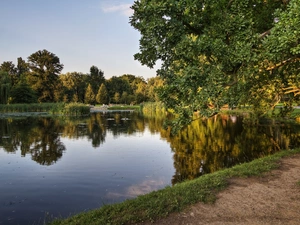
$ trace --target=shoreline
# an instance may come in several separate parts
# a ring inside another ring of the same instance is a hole
[[[54,225],[97,224],[145,224],[149,225],[154,224],[183,224],[210,224],[210,223],[201,223],[203,214],[197,212],[203,212],[196,207],[199,204],[206,207],[211,207],[212,220],[215,220],[214,206],[219,203],[220,195],[236,185],[233,181],[241,179],[245,181],[241,186],[238,182],[236,187],[247,186],[247,183],[254,183],[254,180],[265,178],[264,183],[272,179],[266,174],[272,174],[272,171],[278,172],[282,161],[294,157],[298,166],[296,175],[293,179],[294,186],[299,186],[299,196],[298,201],[300,207],[300,178],[300,149],[294,150],[285,150],[263,158],[257,159],[251,162],[242,164],[210,174],[204,175],[196,179],[178,184],[172,187],[167,187],[161,190],[152,192],[124,202],[116,204],[103,206],[101,208],[74,215],[68,218],[54,221],[50,224]],[[231,192],[227,201],[236,199],[235,191]],[[234,223],[234,215],[226,222]],[[236,201],[230,205],[241,208]],[[271,203],[278,204],[273,198],[269,198]],[[211,223],[212,224],[224,224],[221,218],[217,223]],[[241,200],[247,200],[247,196],[241,195]],[[285,190],[285,182],[279,181]],[[261,224],[259,223],[252,223],[251,217],[248,224]],[[260,197],[254,195],[254,199],[260,199]],[[222,214],[226,219],[227,212]],[[241,224],[241,220],[237,220],[237,224]],[[261,191],[263,197],[265,192]],[[249,192],[251,195],[252,187]],[[225,209],[227,204],[225,200]],[[199,214],[200,216],[194,216]]]

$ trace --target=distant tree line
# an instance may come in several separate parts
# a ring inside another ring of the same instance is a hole
[[[85,74],[80,72],[69,72],[65,74],[61,74],[63,67],[58,56],[46,50],[39,50],[28,57],[26,61],[20,57],[17,60],[17,66],[10,61],[4,61],[0,67],[0,104],[17,103],[54,102],[76,102],[90,104],[107,104],[111,103],[118,104],[138,104],[145,101],[157,101],[158,97],[156,93],[157,87],[163,86],[163,81],[158,77],[151,78],[146,80],[142,77],[129,74],[125,74],[121,76],[114,76],[109,79],[105,79],[103,71],[94,65],[90,67],[90,72]]]

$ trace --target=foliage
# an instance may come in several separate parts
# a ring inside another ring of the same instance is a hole
[[[167,111],[163,103],[161,102],[147,102],[143,104],[142,111],[145,116],[163,116],[165,117],[167,112]]]
[[[193,114],[196,110],[203,116],[211,116],[218,112],[226,103],[230,108],[245,104],[254,106],[257,116],[261,116],[280,101],[282,101],[285,94],[281,89],[290,83],[294,84],[299,76],[299,46],[299,0],[281,1],[242,0],[222,1],[206,1],[168,0],[164,1],[154,0],[141,0],[134,2],[132,7],[134,13],[130,20],[131,25],[141,33],[140,46],[140,52],[135,54],[135,58],[145,65],[151,68],[160,60],[162,65],[158,73],[164,82],[164,87],[160,89],[160,97],[165,103],[167,108],[173,109],[178,116],[173,125],[181,127],[191,122],[193,118]],[[294,101],[293,96],[287,101]]]
[[[2,88],[1,102],[22,103],[35,102],[33,94],[34,92],[39,102],[65,102],[63,103],[73,102],[84,103],[89,83],[90,84],[94,94],[98,94],[99,88],[103,85],[106,87],[107,97],[103,96],[104,99],[100,101],[105,103],[116,102],[114,98],[117,91],[120,95],[117,102],[127,104],[136,104],[146,101],[151,98],[157,100],[156,87],[161,86],[162,82],[160,78],[146,80],[142,77],[129,74],[125,74],[119,77],[115,76],[107,80],[104,77],[104,72],[95,66],[91,66],[90,73],[85,74],[78,72],[72,72],[64,74],[59,74],[63,67],[58,57],[54,54],[46,50],[40,50],[30,55],[27,62],[20,57],[17,60],[17,67],[10,61],[3,62],[0,67],[1,71],[0,85]],[[25,96],[19,95],[24,89]],[[96,99],[90,103],[95,104]],[[11,90],[14,90],[12,94]]]
[[[109,97],[109,102],[115,102],[114,96],[115,98],[115,93],[117,93],[118,92],[120,96],[124,93],[122,92],[127,92],[128,94],[132,93],[132,90],[130,85],[128,79],[123,79],[122,77],[112,76],[106,83],[106,87],[108,91]]]
[[[158,94],[158,90],[163,87],[163,81],[160,77],[156,76],[158,77],[150,78],[147,81],[147,94],[149,101],[155,102],[159,102],[160,100]]]
[[[104,72],[97,67],[96,66],[92,66],[90,69],[89,83],[92,85],[93,91],[95,94],[98,90],[99,86],[105,82],[104,73]]]
[[[0,104],[4,104],[8,103],[10,93],[11,89],[11,82],[9,78],[9,76],[7,72],[4,72],[0,70]]]
[[[91,84],[89,84],[86,90],[85,95],[85,103],[90,104],[94,104],[95,102],[95,95],[92,88]]]
[[[108,102],[108,93],[106,87],[104,83],[102,83],[98,90],[98,92],[96,96],[96,102],[100,104],[107,104]]]
[[[88,115],[90,112],[90,107],[84,104],[80,103],[69,103],[71,104],[66,104],[63,109],[62,112],[63,115],[74,116],[79,116]]]
[[[39,102],[55,102],[55,95],[54,95],[58,81],[58,76],[63,68],[63,66],[60,62],[59,58],[54,54],[46,50],[40,50],[28,56],[28,60],[30,71],[30,75],[28,79],[30,84],[31,84],[33,89],[38,93],[38,98]]]
[[[87,86],[88,80],[88,76],[84,74],[76,72],[71,72],[73,73],[68,73],[60,75],[59,78],[64,90],[64,92],[68,97],[68,99],[72,99],[75,102],[79,102],[83,103],[84,101],[85,93]]]
[[[117,92],[114,94],[114,98],[113,99],[115,103],[119,103],[120,101],[120,94],[121,93]]]
[[[0,111],[1,113],[20,112],[49,112],[55,108],[58,108],[58,105],[61,105],[57,103],[34,103],[32,104],[14,104],[0,105]]]
[[[36,103],[37,101],[37,97],[35,92],[25,81],[21,82],[23,81],[20,82],[12,88],[10,95],[11,99],[10,103]]]

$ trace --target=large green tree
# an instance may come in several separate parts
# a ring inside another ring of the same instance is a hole
[[[104,73],[103,71],[96,66],[92,65],[94,66],[91,66],[90,71],[89,83],[91,84],[94,92],[95,94],[98,90],[99,86],[101,86],[101,84],[105,82]]]
[[[85,95],[85,103],[90,104],[95,104],[95,95],[92,88],[91,84],[89,84],[86,90]]]
[[[58,76],[63,68],[63,64],[60,63],[60,59],[53,53],[46,50],[39,50],[28,57],[28,64],[30,71],[29,81],[33,88],[38,94],[38,100],[41,102],[51,102],[55,101],[55,95],[54,95],[58,81]]]
[[[8,73],[4,71],[0,70],[0,104],[7,104],[9,99],[11,88],[11,81]]]
[[[69,99],[75,102],[84,102],[86,88],[87,88],[88,79],[88,75],[82,73],[74,72],[70,72],[72,73],[68,73],[60,75],[59,78],[61,81],[63,86],[64,92],[64,93],[67,97]]]
[[[18,82],[17,73],[17,69],[15,65],[14,65],[12,61],[4,61],[0,66],[0,70],[7,73],[8,76],[10,80],[11,86],[13,86]]]
[[[131,25],[141,33],[140,46],[140,52],[135,54],[135,58],[145,65],[151,68],[160,60],[162,64],[161,69],[157,72],[164,81],[164,87],[159,94],[168,108],[172,108],[179,116],[174,124],[181,125],[191,122],[193,113],[196,109],[202,115],[207,116],[217,113],[226,103],[231,107],[241,104],[250,103],[261,109],[265,104],[261,103],[261,97],[254,98],[254,95],[259,96],[261,92],[266,93],[265,100],[267,106],[272,107],[281,94],[279,89],[290,76],[299,76],[299,72],[291,74],[287,69],[284,77],[280,71],[276,71],[265,66],[265,60],[269,61],[264,54],[268,52],[275,64],[282,63],[290,57],[284,57],[288,45],[276,50],[276,41],[266,41],[272,37],[281,44],[280,38],[286,38],[287,42],[292,39],[293,45],[299,45],[299,0],[284,1],[276,0],[271,1],[261,0],[141,0],[134,2],[132,7],[134,13],[130,20]],[[281,22],[290,27],[290,34],[295,33],[291,37],[283,33],[279,27],[284,27]],[[293,48],[294,59],[288,62],[299,62],[299,53],[298,48]],[[289,26],[287,17],[293,13],[293,24],[298,26]],[[280,84],[265,86],[261,84],[279,82]],[[258,110],[259,114],[265,113],[266,107],[262,110]]]
[[[108,93],[106,87],[104,83],[102,83],[98,90],[96,97],[96,102],[100,104],[107,104],[108,102]]]

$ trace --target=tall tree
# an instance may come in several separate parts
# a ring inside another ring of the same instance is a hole
[[[100,104],[107,104],[108,102],[108,93],[106,87],[104,83],[103,82],[99,88],[98,92],[96,96],[96,102]]]
[[[117,103],[117,105],[120,101],[120,94],[121,93],[117,92],[114,94],[114,98],[113,98],[115,103]]]
[[[33,103],[37,102],[37,97],[35,91],[27,84],[25,80],[22,80],[16,85],[12,88],[10,95],[11,99],[11,103]]]
[[[140,0],[134,2],[132,7],[134,13],[130,20],[131,25],[141,33],[140,46],[140,52],[135,55],[135,59],[139,60],[142,64],[152,68],[159,59],[163,63],[158,73],[164,82],[164,87],[159,93],[168,108],[172,108],[180,117],[173,122],[178,125],[188,124],[193,120],[193,113],[196,109],[201,115],[209,116],[218,112],[223,105],[235,106],[246,103],[251,103],[249,96],[260,95],[264,88],[261,84],[265,82],[278,82],[281,84],[274,86],[274,92],[271,86],[266,87],[265,93],[273,92],[268,96],[269,102],[268,107],[272,106],[278,88],[288,77],[280,80],[280,72],[274,75],[264,65],[264,41],[268,35],[273,36],[272,29],[287,20],[284,16],[284,12],[295,10],[293,15],[295,20],[294,24],[299,24],[299,14],[297,10],[299,6],[299,0],[281,1],[242,0],[220,1],[203,0],[199,1],[177,0],[179,1],[169,0],[164,1],[156,0]],[[275,51],[274,46],[267,51],[276,58],[284,59],[284,51]],[[274,39],[279,40],[284,37],[290,40],[294,37],[283,36],[283,31]],[[298,48],[294,48],[296,56],[295,61],[299,61]],[[298,34],[299,26],[290,28]],[[299,43],[299,34],[292,43]],[[265,110],[259,112],[261,115]],[[280,22],[276,24],[278,18]]]
[[[1,64],[0,69],[1,71],[6,72],[10,80],[11,87],[12,86],[13,86],[18,82],[17,75],[17,69],[13,63],[12,61],[5,61]]]
[[[92,88],[91,84],[89,84],[86,90],[85,95],[85,103],[90,104],[94,104],[95,102],[95,95]]]
[[[105,82],[104,73],[103,71],[98,68],[98,67],[93,65],[90,69],[90,81],[89,81],[92,86],[94,93],[96,93],[97,92],[100,85]]]
[[[121,96],[124,91],[125,91],[128,93],[132,93],[132,90],[128,81],[129,80],[123,79],[122,78],[122,77],[113,76],[106,82],[106,86],[109,94],[109,100],[114,100],[114,96],[117,91]]]
[[[38,94],[38,100],[41,102],[51,102],[55,100],[54,94],[58,80],[58,76],[60,72],[61,72],[63,68],[63,64],[60,63],[60,59],[54,54],[46,50],[39,50],[28,57],[28,61],[30,70],[30,76],[29,80],[33,88]]]
[[[1,70],[0,71],[0,104],[7,104],[9,99],[11,88],[11,81],[9,76],[8,73]]]
[[[158,94],[158,89],[162,87],[163,87],[163,81],[160,77],[156,76],[158,77],[149,78],[147,81],[147,97],[148,97],[150,101],[156,102],[160,100]]]
[[[86,88],[87,88],[88,79],[88,75],[76,72],[70,72],[72,73],[68,73],[60,75],[59,78],[61,81],[62,82],[65,94],[68,96],[68,99],[71,99],[75,101],[76,102],[84,102]]]

